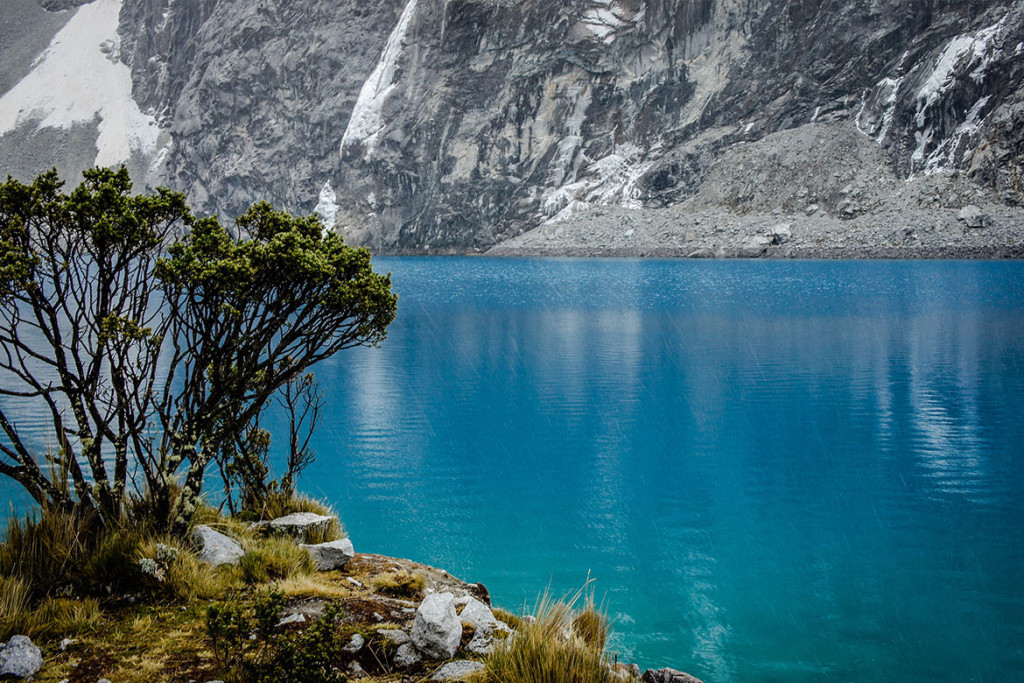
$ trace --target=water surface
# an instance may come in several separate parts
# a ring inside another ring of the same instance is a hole
[[[329,394],[329,413],[316,444],[320,456],[303,483],[336,503],[358,549],[416,558],[488,586],[496,603],[517,608],[548,586],[558,594],[577,588],[590,576],[615,621],[615,650],[646,667],[676,665],[708,681],[1024,680],[1024,283],[1024,264],[989,262],[725,262],[423,258],[375,260],[394,274],[400,312],[382,349],[347,352],[317,372]]]

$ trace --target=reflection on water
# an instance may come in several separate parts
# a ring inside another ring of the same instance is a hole
[[[412,557],[486,583],[497,603],[514,608],[533,601],[547,585],[559,594],[579,587],[590,573],[616,622],[613,645],[624,659],[688,669],[707,681],[1024,680],[1024,425],[1024,268],[1014,263],[725,263],[453,259],[378,259],[378,265],[393,270],[400,311],[384,347],[345,353],[317,371],[329,402],[316,446],[319,457],[301,484],[336,503],[358,549]]]

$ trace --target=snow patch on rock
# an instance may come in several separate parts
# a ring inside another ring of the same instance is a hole
[[[952,39],[938,56],[934,67],[916,94],[915,136],[916,148],[911,157],[912,171],[922,171],[929,174],[942,170],[953,163],[957,148],[965,138],[977,132],[983,119],[982,111],[990,98],[986,96],[978,99],[952,134],[942,140],[936,140],[935,109],[942,106],[944,98],[964,74],[979,86],[986,78],[989,67],[1000,55],[997,45],[1007,19],[1008,14],[999,21],[972,34],[962,34]]]
[[[336,217],[338,210],[337,197],[330,181],[326,181],[321,189],[318,202],[313,211],[320,216],[324,229],[325,234],[333,230],[336,222]]]
[[[645,13],[645,5],[637,12],[632,11],[615,0],[589,0],[579,20],[573,27],[572,34],[578,39],[589,39],[611,44],[620,33],[635,26],[643,17]]]
[[[541,209],[547,224],[562,221],[584,210],[597,206],[617,206],[636,209],[641,208],[639,181],[651,167],[644,149],[634,144],[627,143],[617,147],[614,152],[588,165],[581,179],[549,190],[542,197]]]
[[[409,0],[388,39],[383,52],[375,68],[362,87],[341,142],[341,150],[342,157],[348,151],[363,147],[364,159],[369,160],[375,155],[384,126],[383,107],[397,86],[396,79],[397,65],[408,40],[413,18],[416,12],[417,0]]]
[[[154,117],[142,113],[132,96],[131,70],[119,60],[120,43],[118,28],[122,0],[96,0],[80,7],[37,59],[31,72],[0,99],[0,136],[26,123],[35,123],[38,128],[69,128],[77,124],[89,124],[98,119],[98,131],[96,165],[113,166],[129,160],[133,153],[141,153],[151,157],[157,154],[160,129]]]

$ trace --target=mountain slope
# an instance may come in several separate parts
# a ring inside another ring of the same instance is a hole
[[[52,42],[33,66],[13,60],[0,103],[0,162],[22,176],[59,161],[64,172],[89,163],[131,162],[136,177],[184,190],[201,210],[234,215],[255,199],[267,198],[291,211],[319,211],[350,240],[391,252],[477,251],[541,225],[601,206],[647,209],[713,201],[730,212],[771,211],[779,207],[745,198],[757,189],[723,193],[723,154],[780,132],[821,125],[845,126],[872,141],[887,172],[899,180],[955,172],[959,182],[985,189],[988,202],[1015,205],[1020,202],[1020,153],[1024,139],[1024,2],[920,0],[768,0],[559,0],[387,0],[329,3],[225,0],[100,0],[51,14],[25,0],[0,4],[3,24],[16,13],[33,28],[16,49],[23,56],[53,33]],[[822,200],[821,215],[847,220],[873,210],[868,202],[840,204]],[[77,92],[101,65],[105,86],[89,86],[100,105],[58,95]],[[838,168],[857,161],[856,144],[829,148],[829,163]],[[768,167],[772,187],[796,187],[797,170]],[[63,63],[67,84],[59,85],[53,66]],[[89,59],[69,57],[69,45]],[[117,36],[109,37],[113,13]]]

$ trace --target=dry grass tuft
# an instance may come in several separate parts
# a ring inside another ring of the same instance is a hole
[[[244,581],[249,584],[265,583],[271,581],[280,581],[294,576],[312,574],[315,569],[308,551],[300,546],[292,539],[285,537],[270,537],[253,541],[247,544],[246,551],[238,565]]]
[[[396,597],[411,598],[417,598],[422,596],[426,583],[424,575],[418,572],[410,572],[405,569],[380,575],[374,578],[372,584],[374,589],[379,593]]]
[[[534,622],[520,620],[517,631],[509,638],[500,642],[485,662],[486,668],[475,680],[491,683],[617,683],[618,679],[609,669],[603,650],[608,634],[607,619],[593,605],[589,598],[585,608],[577,613],[575,606],[583,594],[583,590],[563,600],[554,600],[545,594],[541,599],[537,608]]]

